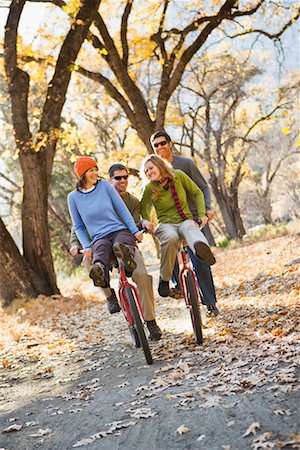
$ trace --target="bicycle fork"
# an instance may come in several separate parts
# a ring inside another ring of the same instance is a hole
[[[143,310],[140,301],[137,289],[134,285],[129,282],[126,276],[125,271],[123,267],[121,267],[119,273],[120,277],[119,282],[119,297],[121,301],[121,306],[123,307],[123,311],[130,326],[134,326],[134,321],[127,298],[125,290],[127,286],[131,289],[134,294],[135,300],[139,310],[139,312],[141,316],[143,321],[145,322]]]
[[[179,274],[180,278],[181,287],[183,294],[184,299],[187,307],[189,310],[191,306],[188,298],[188,294],[187,285],[185,279],[187,272],[191,273],[195,291],[197,294],[198,304],[200,304],[199,300],[197,283],[196,278],[194,272],[190,267],[189,265],[188,258],[186,250],[182,249],[180,253],[181,253],[182,263],[182,267]]]

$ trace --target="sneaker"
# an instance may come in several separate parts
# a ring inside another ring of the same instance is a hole
[[[169,281],[165,281],[160,278],[159,282],[158,291],[159,295],[162,297],[166,297],[170,296],[171,292],[169,286]]]
[[[177,299],[183,298],[183,294],[181,288],[175,286],[175,287],[170,289],[170,297]]]
[[[127,277],[128,275],[129,277],[136,268],[136,264],[128,246],[124,244],[120,243],[116,243],[113,245],[113,249],[115,256],[123,262],[126,272]]]
[[[120,312],[121,308],[120,307],[114,290],[112,288],[112,293],[110,297],[108,298],[107,299],[107,303],[108,309],[110,314],[114,314],[115,313]]]
[[[93,280],[95,286],[102,287],[107,287],[107,284],[104,277],[104,268],[102,264],[98,262],[98,263],[93,264],[91,268],[89,273],[89,277]]]
[[[150,333],[149,335],[149,339],[154,340],[160,340],[162,335],[161,329],[160,329],[155,320],[151,320],[153,321],[146,321],[147,327]]]
[[[206,244],[204,242],[198,241],[194,244],[196,255],[201,261],[210,266],[214,264],[215,264],[216,260],[214,256],[211,251],[210,247]]]
[[[220,313],[219,312],[218,308],[216,304],[209,304],[211,305],[207,305],[207,313],[208,315],[212,315],[216,316]]]

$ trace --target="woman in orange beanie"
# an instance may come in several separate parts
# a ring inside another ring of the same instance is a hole
[[[115,254],[123,260],[127,271],[132,272],[136,266],[132,256],[136,242],[142,240],[142,236],[125,204],[115,189],[108,181],[98,178],[98,169],[96,161],[92,158],[87,156],[81,156],[75,161],[74,170],[79,179],[75,190],[68,195],[68,202],[69,210],[75,232],[81,244],[86,257],[93,261],[89,275],[93,279],[94,285],[105,288],[109,286],[109,269]],[[120,310],[116,297],[108,306],[110,312],[116,312]],[[91,243],[87,235],[86,230],[91,238]]]

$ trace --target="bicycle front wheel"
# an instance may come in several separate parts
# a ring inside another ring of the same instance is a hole
[[[125,290],[125,294],[128,300],[129,305],[131,310],[134,321],[134,327],[139,339],[139,341],[143,350],[146,361],[149,365],[153,363],[153,361],[148,342],[145,333],[143,325],[140,316],[136,303],[134,295],[130,287],[126,285]]]
[[[198,297],[192,274],[190,271],[188,271],[185,278],[186,283],[187,287],[187,291],[188,299],[190,307],[190,312],[194,333],[197,344],[202,344],[203,342],[202,326],[201,319],[200,310],[198,301]]]

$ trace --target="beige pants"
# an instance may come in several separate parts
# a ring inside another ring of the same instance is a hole
[[[155,318],[154,296],[153,291],[153,287],[152,276],[148,274],[142,255],[139,250],[135,248],[134,260],[136,264],[136,268],[132,274],[132,280],[136,283],[139,296],[144,315],[146,321],[154,320]],[[91,267],[91,263],[84,256],[82,264],[86,269],[89,273]],[[100,288],[106,297],[107,299],[111,294],[111,290],[108,286],[108,288]]]
[[[203,242],[208,245],[208,242],[197,224],[192,220],[187,220],[178,224],[168,223],[160,224],[156,230],[155,234],[160,241],[161,257],[160,276],[164,281],[168,281],[171,279],[180,240],[184,238],[191,250],[195,253],[194,242]]]

